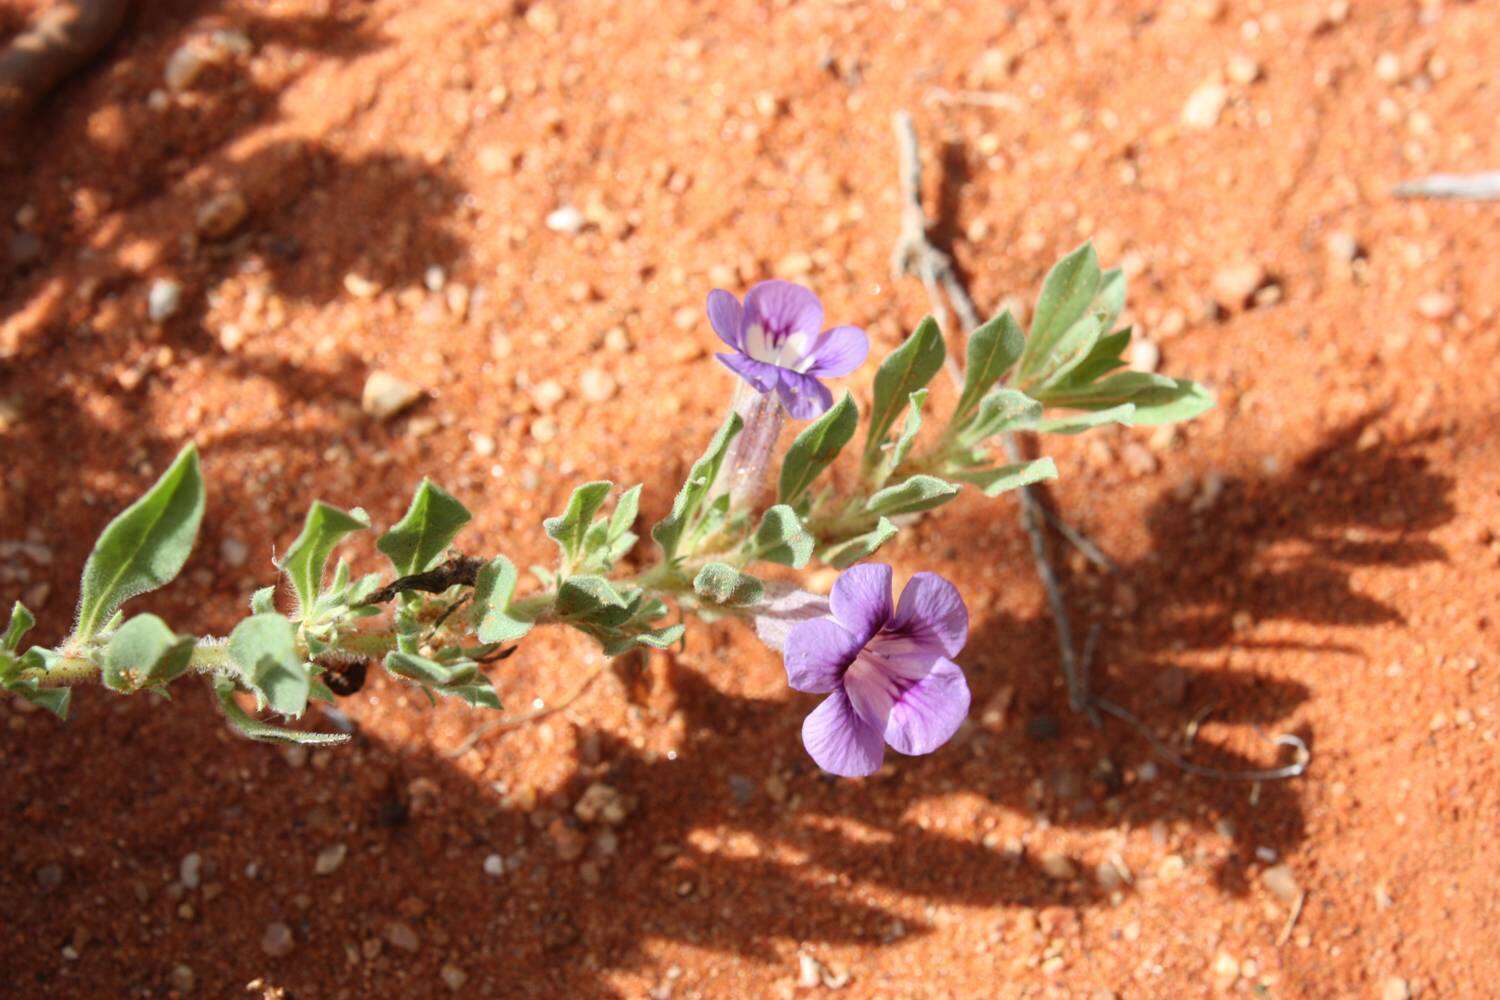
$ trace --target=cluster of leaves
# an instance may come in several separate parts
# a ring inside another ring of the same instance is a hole
[[[994,440],[1007,433],[1072,434],[1109,423],[1158,424],[1191,418],[1213,404],[1211,394],[1192,382],[1122,368],[1131,330],[1112,330],[1124,304],[1125,283],[1120,271],[1103,272],[1088,244],[1058,262],[1046,278],[1028,333],[1005,311],[969,336],[964,380],[945,425],[919,447],[932,380],[945,363],[944,337],[929,317],[877,369],[855,487],[837,489],[828,470],[860,430],[860,410],[848,393],[796,437],[779,466],[774,503],[762,511],[737,506],[726,483],[726,457],[745,424],[732,412],[689,471],[669,510],[650,530],[657,558],[640,573],[622,573],[620,564],[636,547],[641,485],[624,490],[606,512],[614,484],[595,480],[573,490],[564,512],[543,522],[559,553],[556,567],[532,567],[541,591],[517,599],[518,570],[504,555],[485,562],[450,558],[450,546],[472,516],[456,498],[424,479],[404,516],[375,542],[395,573],[389,584],[377,573],[354,579],[346,559],[328,564],[341,542],[372,527],[368,514],[316,502],[279,565],[293,608],[278,611],[274,585],[255,592],[249,615],[223,641],[176,634],[155,614],[123,615],[125,601],[171,582],[192,551],[204,508],[204,487],[196,450],[188,446],[151,489],[107,526],[84,567],[77,627],[58,648],[18,650],[34,618],[18,603],[0,645],[0,687],[65,716],[70,684],[96,674],[117,693],[157,692],[191,669],[206,674],[230,725],[251,738],[334,743],[348,737],[280,728],[241,708],[240,695],[251,695],[258,709],[296,720],[313,700],[334,700],[325,673],[348,661],[380,658],[389,673],[426,691],[494,709],[501,704],[483,668],[539,624],[562,624],[594,638],[610,657],[641,646],[666,648],[682,639],[684,624],[670,621],[674,604],[704,617],[752,613],[766,597],[766,583],[750,571],[759,562],[802,568],[814,557],[839,569],[872,555],[912,517],[952,501],[966,485],[993,496],[1058,474],[1050,458],[1004,465],[993,456]],[[388,623],[372,623],[388,601],[394,602]]]

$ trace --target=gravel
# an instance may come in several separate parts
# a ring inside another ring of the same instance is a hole
[[[341,842],[322,849],[317,856],[314,867],[315,874],[321,876],[330,875],[339,869],[344,862],[347,855],[347,846]]]
[[[170,318],[179,311],[182,299],[182,286],[176,281],[169,279],[157,279],[149,287],[147,301],[149,319],[153,322],[160,323]]]
[[[284,957],[292,951],[294,945],[294,941],[291,930],[284,922],[273,922],[266,927],[261,940],[261,949],[267,955],[274,958]]]
[[[374,371],[368,377],[362,393],[361,404],[365,413],[379,420],[390,419],[414,404],[422,395],[421,389],[412,383],[384,371]]]

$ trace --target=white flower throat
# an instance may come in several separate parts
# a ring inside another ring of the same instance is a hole
[[[808,333],[794,332],[779,336],[767,331],[762,324],[755,323],[750,325],[745,334],[744,341],[745,351],[752,359],[801,372],[810,367],[812,360],[808,355],[812,337]]]

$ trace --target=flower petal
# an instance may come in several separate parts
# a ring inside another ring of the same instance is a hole
[[[757,324],[778,335],[800,332],[814,336],[823,328],[823,309],[817,296],[809,289],[791,282],[780,280],[771,280],[758,283],[747,292],[744,305],[745,326]]]
[[[761,393],[771,392],[775,389],[780,379],[782,370],[773,365],[758,361],[741,354],[717,353],[716,358]]]
[[[781,369],[779,373],[778,395],[789,415],[798,420],[812,419],[824,413],[832,404],[832,395],[830,390],[815,378],[787,369]]]
[[[884,732],[884,739],[892,748],[903,754],[916,755],[931,753],[948,741],[962,724],[970,708],[971,695],[961,668],[951,660],[939,659],[927,675],[906,689],[891,708]]]
[[[903,591],[894,614],[882,634],[874,640],[871,647],[888,657],[919,656],[928,658],[957,656],[966,643],[968,632],[968,612],[959,592],[953,584],[935,573],[923,572],[912,575]]]
[[[837,377],[849,374],[861,366],[869,354],[869,340],[864,330],[853,326],[840,326],[826,330],[816,341],[807,355],[813,364],[805,369],[807,374],[820,377]]]
[[[863,563],[846,569],[833,584],[830,595],[830,604],[834,619],[864,644],[889,621],[892,613],[892,570],[889,565],[877,563]]]
[[[710,292],[707,299],[707,315],[716,334],[729,346],[738,350],[742,349],[742,332],[743,310],[739,300],[727,291],[716,289]]]
[[[803,743],[810,756],[824,770],[843,777],[857,777],[873,774],[883,762],[884,746],[880,731],[866,724],[856,716],[842,690],[836,690],[805,718],[802,730]]]
[[[790,688],[811,693],[827,693],[837,688],[845,670],[862,648],[862,644],[845,629],[830,618],[820,618],[795,625],[787,638],[784,657]]]
[[[768,646],[778,652],[783,652],[791,631],[802,622],[818,618],[826,618],[832,613],[827,598],[778,581],[767,581],[762,601],[748,609],[752,615],[757,637]]]

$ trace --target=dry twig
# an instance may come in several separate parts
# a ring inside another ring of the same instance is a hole
[[[128,0],[63,0],[45,10],[30,27],[18,34],[0,53],[0,122],[20,118],[69,76],[85,66],[113,40],[123,24],[129,5]]]

